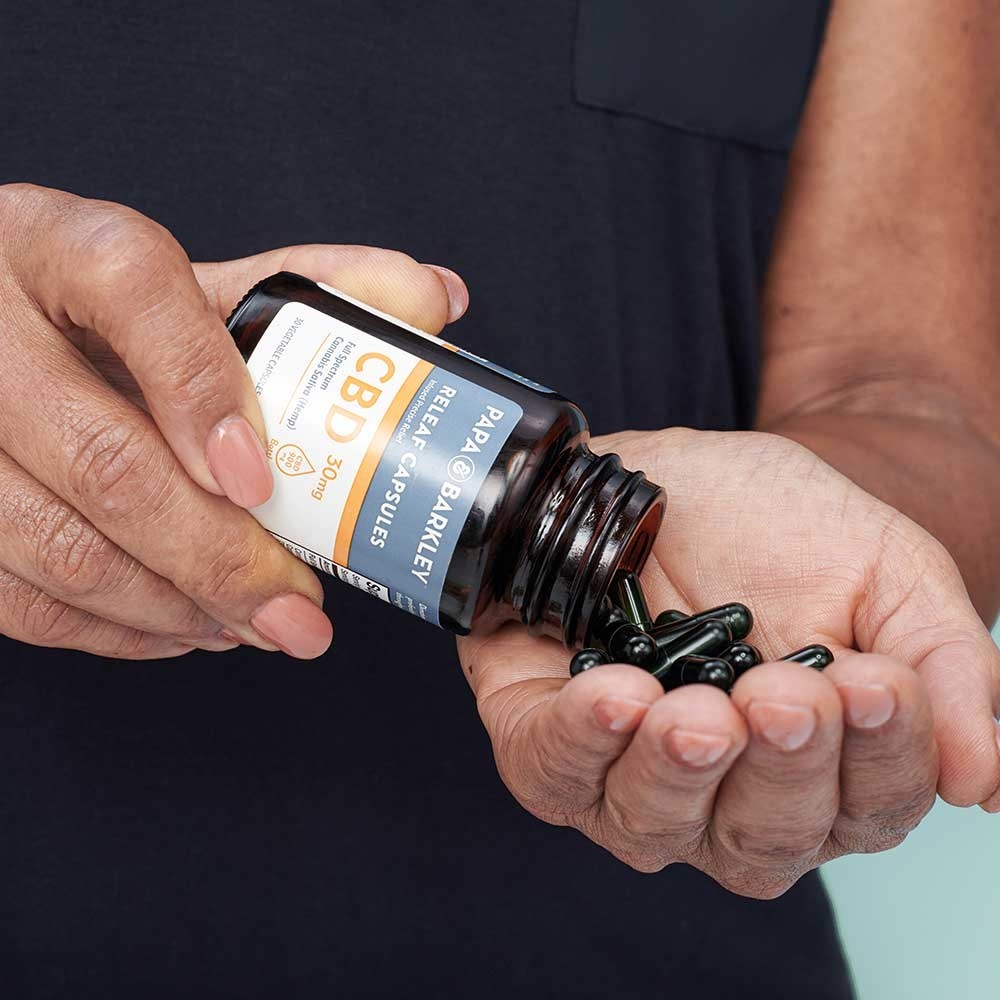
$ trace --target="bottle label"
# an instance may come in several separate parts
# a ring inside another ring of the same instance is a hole
[[[274,467],[275,490],[270,500],[253,511],[255,517],[294,554],[310,564],[438,626],[441,595],[450,560],[473,503],[495,459],[524,411],[513,401],[299,302],[288,302],[275,315],[247,362],[268,431],[267,454]]]

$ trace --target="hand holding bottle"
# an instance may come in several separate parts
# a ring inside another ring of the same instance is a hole
[[[322,590],[312,571],[273,540],[245,511],[269,498],[273,482],[261,441],[262,423],[252,383],[223,320],[250,284],[285,265],[337,285],[360,298],[435,333],[464,307],[464,285],[448,272],[427,268],[398,253],[354,247],[307,246],[281,249],[239,261],[194,265],[168,230],[131,209],[30,185],[0,185],[0,313],[6,348],[0,378],[0,633],[23,641],[136,659],[178,655],[194,647],[218,650],[243,642],[304,657],[318,656],[329,644],[333,631],[321,609]]]

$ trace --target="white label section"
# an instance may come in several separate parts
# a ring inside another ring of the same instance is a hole
[[[401,409],[406,407],[428,363],[309,306],[291,301],[279,310],[250,357],[248,366],[263,414],[267,435],[267,452],[276,481],[271,499],[253,511],[255,517],[302,559],[327,572],[336,572],[330,561],[345,564],[347,547],[371,476]],[[367,579],[359,581],[363,589],[369,589]]]

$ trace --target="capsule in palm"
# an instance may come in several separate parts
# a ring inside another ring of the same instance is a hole
[[[726,624],[735,642],[744,639],[752,629],[753,619],[751,612],[745,605],[736,602],[704,611],[669,624],[657,625],[650,633],[660,645],[661,639],[669,641],[671,637],[686,632],[713,620]]]
[[[720,658],[732,665],[736,680],[750,669],[762,662],[761,653],[753,646],[744,642],[737,642],[724,652],[720,654]]]
[[[644,631],[648,631],[653,625],[652,617],[640,582],[637,576],[631,572],[623,572],[616,575],[613,581],[610,591],[610,596],[614,604],[624,612],[629,622]]]
[[[606,649],[610,638],[617,628],[629,621],[625,611],[613,604],[609,598],[605,598],[594,617],[590,629],[588,637],[589,641]]]
[[[675,624],[679,622],[687,620],[690,616],[675,609],[668,609],[659,613],[656,617],[654,623],[654,627],[663,627]]]
[[[647,669],[651,669],[657,664],[658,648],[654,640],[645,632],[631,623],[625,623],[617,628],[608,639],[607,652],[613,661],[627,663]]]
[[[720,658],[696,656],[692,655],[679,658],[673,663],[665,676],[660,680],[666,690],[672,690],[678,687],[693,684],[707,684],[728,692],[735,681],[733,666]]]
[[[606,654],[602,650],[594,648],[586,648],[580,650],[572,657],[570,665],[570,675],[574,676],[600,665],[607,664],[609,660]]]
[[[688,656],[716,657],[732,644],[732,636],[728,627],[723,621],[709,620],[691,630],[684,631],[674,636],[672,643],[658,639],[656,643],[659,650],[659,659],[651,673],[661,680],[669,671],[673,663]]]
[[[834,662],[834,656],[828,648],[819,644],[814,644],[782,657],[781,661],[798,663],[818,670],[822,670]]]

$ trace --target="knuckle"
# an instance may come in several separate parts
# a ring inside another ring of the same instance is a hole
[[[13,262],[31,241],[30,230],[42,220],[47,224],[52,216],[57,216],[69,204],[79,200],[75,196],[29,183],[15,182],[0,185],[0,257],[6,262]],[[14,273],[12,277],[23,287],[23,278]]]
[[[79,627],[71,608],[22,579],[5,574],[0,580],[0,599],[5,612],[4,617],[9,621],[14,632],[29,642],[40,645],[59,645],[71,640],[77,632]]]
[[[592,841],[605,849],[619,861],[636,871],[645,874],[657,873],[672,864],[689,856],[674,849],[672,845],[659,838],[637,838],[624,833],[617,818],[608,807],[605,799],[575,817],[570,824]]]
[[[847,803],[842,804],[841,814],[834,828],[833,835],[842,853],[861,853],[868,854],[881,853],[900,846],[933,806],[936,795],[932,793],[911,800],[901,806],[889,809],[853,808]]]
[[[667,840],[679,849],[694,850],[701,839],[705,828],[704,821],[696,819],[687,820],[673,817],[667,830],[661,817],[652,814],[647,810],[619,801],[612,788],[606,788],[603,803],[606,812],[615,827],[634,845],[641,845],[645,851],[651,842],[660,844]]]
[[[0,185],[0,221],[7,220],[15,220],[22,216],[26,208],[33,207],[42,199],[47,196],[72,197],[59,192],[55,192],[35,184],[24,182],[12,182]]]
[[[19,183],[0,184],[0,226],[5,229],[21,216],[26,203],[33,195],[32,186],[27,184]]]
[[[116,520],[156,516],[172,491],[174,470],[169,463],[164,463],[152,430],[137,420],[119,419],[113,414],[103,414],[66,423],[69,458],[66,476],[74,499],[86,510],[96,510],[105,518]]]
[[[114,203],[91,203],[81,220],[78,238],[89,266],[88,281],[103,293],[102,301],[111,303],[120,298],[144,298],[150,291],[165,284],[155,279],[169,277],[187,257],[166,227],[132,209]]]
[[[162,351],[158,374],[158,380],[164,394],[164,402],[176,410],[206,412],[213,412],[234,408],[231,399],[233,392],[231,382],[219,376],[226,370],[227,360],[222,351],[210,342],[202,341],[198,352],[179,348],[183,346],[179,340],[175,349]]]
[[[127,628],[105,620],[95,620],[91,625],[87,639],[89,645],[100,650],[102,656],[121,659],[141,659],[148,655],[155,644],[163,641],[152,635],[135,629]]]
[[[92,596],[113,586],[123,569],[124,553],[110,542],[74,510],[55,498],[51,498],[37,505],[31,527],[35,539],[34,564],[44,585],[48,583],[79,597]]]
[[[804,872],[776,876],[771,873],[745,872],[727,873],[716,879],[720,885],[731,893],[748,898],[764,901],[771,901],[779,898],[790,890],[797,882]]]
[[[619,845],[612,845],[607,848],[614,857],[635,871],[641,874],[656,874],[667,868],[672,863],[660,852]]]
[[[193,602],[189,602],[188,606],[172,619],[169,630],[170,635],[180,641],[194,644],[200,640],[215,639],[219,638],[219,626]]]
[[[803,862],[816,857],[826,839],[826,832],[821,836],[812,831],[786,832],[780,841],[769,835],[746,827],[730,826],[718,831],[717,839],[729,855],[736,861],[739,868],[760,871],[779,873],[799,870]]]
[[[705,829],[704,822],[697,820],[681,821],[672,819],[669,831],[659,822],[640,810],[625,808],[614,800],[607,788],[601,806],[603,820],[600,840],[607,841],[612,853],[635,870],[650,873],[660,871],[675,860],[696,858],[701,854]]]
[[[197,580],[188,582],[187,592],[196,592],[202,600],[219,607],[241,606],[245,603],[247,593],[253,590],[260,575],[262,556],[260,548],[242,534],[229,530],[221,532],[204,561],[199,562]]]

